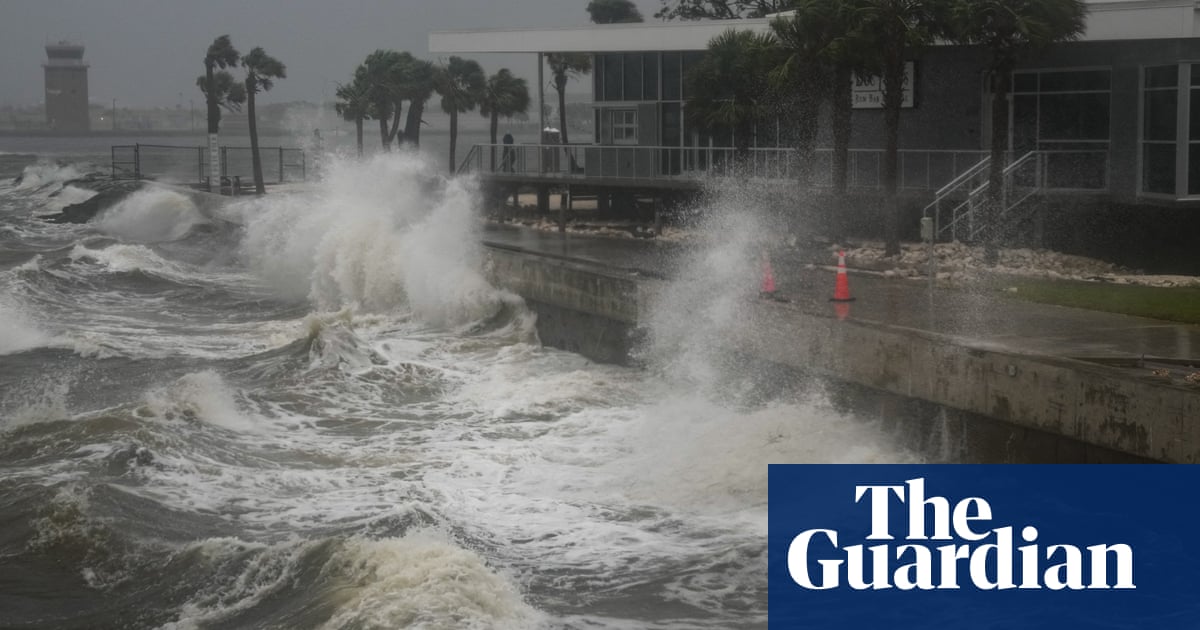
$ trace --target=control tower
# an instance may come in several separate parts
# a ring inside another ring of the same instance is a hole
[[[45,80],[45,109],[47,125],[52,129],[63,131],[90,131],[90,124],[88,106],[88,81],[87,77],[88,65],[83,62],[84,46],[63,42],[45,45],[48,61],[44,64]]]

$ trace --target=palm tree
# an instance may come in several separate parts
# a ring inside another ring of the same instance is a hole
[[[419,148],[420,138],[420,126],[423,122],[422,118],[425,105],[434,92],[434,67],[432,63],[421,59],[411,58],[407,65],[403,81],[402,94],[404,99],[409,101],[409,107],[403,132],[403,141]]]
[[[449,169],[452,174],[455,170],[456,164],[455,160],[457,133],[458,114],[467,112],[475,108],[484,90],[485,78],[484,72],[477,62],[451,55],[447,64],[439,67],[435,73],[435,83],[437,92],[441,95],[441,109],[450,115]]]
[[[901,206],[897,197],[898,175],[898,145],[899,123],[904,90],[906,62],[938,37],[948,34],[948,9],[950,0],[861,0],[856,8],[855,17],[859,24],[866,50],[870,52],[868,70],[882,78],[885,133],[885,144],[882,173],[887,220],[885,256],[899,255],[900,213]]]
[[[807,186],[814,154],[820,103],[832,94],[833,68],[828,52],[837,32],[833,29],[837,8],[837,0],[799,0],[792,15],[771,21],[771,33],[782,50],[783,61],[769,72],[773,87],[782,95],[781,102],[793,115],[788,117],[793,125],[794,144],[798,152],[799,169],[801,182]]]
[[[204,57],[205,74],[197,79],[197,85],[205,96],[207,107],[207,121],[209,141],[209,180],[219,176],[218,142],[219,123],[221,115],[220,107],[236,110],[244,99],[244,93],[225,69],[237,66],[240,54],[232,45],[229,35],[223,35],[216,38],[209,46]]]
[[[369,98],[369,86],[366,82],[365,75],[365,67],[361,64],[355,71],[353,82],[346,84],[342,84],[338,86],[336,93],[338,101],[335,105],[336,112],[345,120],[354,122],[356,127],[357,153],[360,158],[363,154],[363,134],[364,120],[371,118],[371,104]]]
[[[528,110],[531,99],[525,79],[514,76],[507,68],[503,68],[488,78],[479,102],[481,116],[490,117],[490,142],[493,146],[491,150],[491,169],[495,171],[495,144],[497,143],[498,121],[501,116],[510,117]]]
[[[1008,100],[1013,70],[1022,59],[1045,48],[1050,44],[1077,39],[1084,32],[1087,8],[1083,0],[958,0],[952,8],[951,17],[955,38],[962,43],[980,45],[988,56],[986,66],[992,94],[991,155],[990,162],[986,224],[990,226],[985,240],[988,259],[995,259],[1000,233],[996,224],[1002,211],[1004,152],[1008,146]]]
[[[401,112],[402,90],[406,61],[404,55],[396,51],[379,49],[370,54],[363,63],[363,79],[368,88],[368,96],[374,117],[378,120],[382,147],[386,151],[390,150],[392,142],[395,138],[398,130]]]
[[[779,51],[773,36],[757,34],[751,31],[730,29],[709,41],[707,55],[685,76],[691,96],[686,103],[685,110],[689,123],[698,129],[711,130],[725,128],[733,130],[735,146],[740,158],[748,154],[756,124],[768,117],[777,101],[768,76],[779,60]]]
[[[549,53],[546,57],[546,61],[551,71],[553,79],[553,85],[557,92],[560,123],[560,139],[569,160],[571,172],[576,169],[575,160],[568,147],[569,143],[566,114],[565,93],[566,86],[570,78],[584,75],[591,71],[591,56],[585,53]]]
[[[261,47],[256,47],[242,59],[242,64],[246,71],[245,86],[247,102],[253,173],[256,194],[261,195],[265,194],[265,188],[259,151],[255,105],[255,95],[261,91],[269,91],[273,86],[275,80],[286,78],[286,68],[283,63],[267,54]]]
[[[600,24],[623,23],[638,23],[643,22],[643,17],[635,4],[630,0],[590,0],[586,8],[593,23]]]
[[[662,0],[660,10],[653,16],[665,21],[678,18],[683,20],[759,18],[790,9],[791,0]]]

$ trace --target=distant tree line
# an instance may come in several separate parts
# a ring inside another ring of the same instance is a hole
[[[363,154],[363,121],[372,120],[378,121],[381,145],[384,151],[389,151],[394,143],[419,147],[423,111],[434,94],[440,96],[439,107],[450,116],[449,169],[455,170],[458,115],[477,109],[490,121],[491,143],[496,144],[499,118],[526,113],[530,103],[529,89],[525,80],[515,76],[506,67],[488,78],[477,62],[452,55],[445,63],[434,63],[415,57],[409,53],[390,50],[377,50],[369,55],[353,72],[353,79],[338,87],[336,110],[346,120],[355,123],[358,153]],[[399,125],[405,108],[404,126]]]

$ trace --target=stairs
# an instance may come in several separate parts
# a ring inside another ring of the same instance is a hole
[[[989,201],[991,157],[985,158],[936,192],[934,200],[923,209],[923,216],[933,218],[935,240],[978,241],[991,230],[1001,230],[1027,219],[1037,207],[1036,202],[1044,188],[1044,155],[1038,151],[1030,151],[1008,164],[1002,171],[1001,209],[994,214],[986,212]]]

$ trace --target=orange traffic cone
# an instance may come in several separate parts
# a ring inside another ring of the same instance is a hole
[[[769,256],[764,253],[762,257],[762,271],[761,296],[766,297],[773,297],[776,291],[774,276]]]
[[[834,296],[829,300],[836,302],[850,302],[856,300],[850,294],[847,274],[845,262],[845,255],[844,251],[840,251],[836,279]]]

